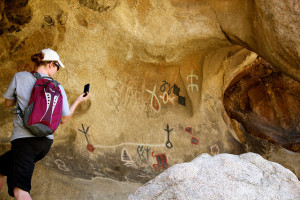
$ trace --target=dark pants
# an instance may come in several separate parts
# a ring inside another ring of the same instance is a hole
[[[31,180],[34,168],[34,163],[40,160],[46,156],[50,149],[53,142],[54,141],[45,137],[31,137],[29,138],[22,138],[11,141],[12,147],[11,145],[11,150],[0,156],[0,174],[7,176],[8,192],[10,196],[14,197],[13,191],[16,186],[27,192],[30,193],[31,187]]]

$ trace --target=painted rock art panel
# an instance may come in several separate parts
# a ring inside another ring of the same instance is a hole
[[[15,73],[22,71],[32,71],[36,68],[31,61],[30,57],[41,49],[50,48],[58,52],[62,61],[66,67],[55,74],[55,79],[64,86],[70,106],[82,92],[85,84],[91,83],[91,97],[86,103],[79,106],[68,123],[59,126],[55,133],[53,147],[41,164],[49,169],[70,177],[67,181],[77,178],[89,181],[98,178],[108,178],[112,180],[145,183],[177,163],[188,162],[202,153],[213,155],[228,153],[237,155],[250,151],[259,153],[267,159],[281,164],[290,169],[300,178],[299,136],[300,102],[299,94],[300,64],[299,15],[292,1],[251,1],[246,5],[237,0],[227,1],[180,1],[176,0],[152,1],[82,0],[77,1],[49,0],[0,1],[0,92],[4,94],[11,79]],[[0,154],[9,148],[13,116],[10,115],[10,109],[2,105],[0,117]],[[56,181],[49,179],[49,186]]]

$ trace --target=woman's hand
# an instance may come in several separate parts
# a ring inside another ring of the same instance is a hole
[[[90,94],[88,91],[86,96],[83,96],[87,93],[83,93],[79,96],[77,98],[70,108],[70,114],[67,116],[63,116],[61,122],[61,124],[64,124],[65,123],[70,119],[74,112],[76,108],[79,104],[88,100],[90,96]]]
[[[87,93],[83,93],[79,96],[76,100],[79,104],[88,100],[90,96],[90,94],[88,91]],[[85,98],[84,96],[86,94]]]

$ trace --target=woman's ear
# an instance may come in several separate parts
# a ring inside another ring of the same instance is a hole
[[[54,66],[54,65],[52,61],[50,62],[49,63],[49,67],[51,70]]]

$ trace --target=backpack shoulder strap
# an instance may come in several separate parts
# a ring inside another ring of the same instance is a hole
[[[47,79],[53,80],[51,77],[47,76],[41,76],[40,73],[36,72],[37,71],[32,71],[31,73],[37,80],[40,79],[46,78]]]
[[[50,81],[57,86],[61,84],[60,83],[52,78],[48,76],[41,76],[40,73],[36,72],[37,71],[32,71],[31,73],[37,80],[40,79],[49,79],[49,81]]]
[[[61,85],[60,84],[58,81],[54,80],[52,80],[53,84],[57,86]]]

